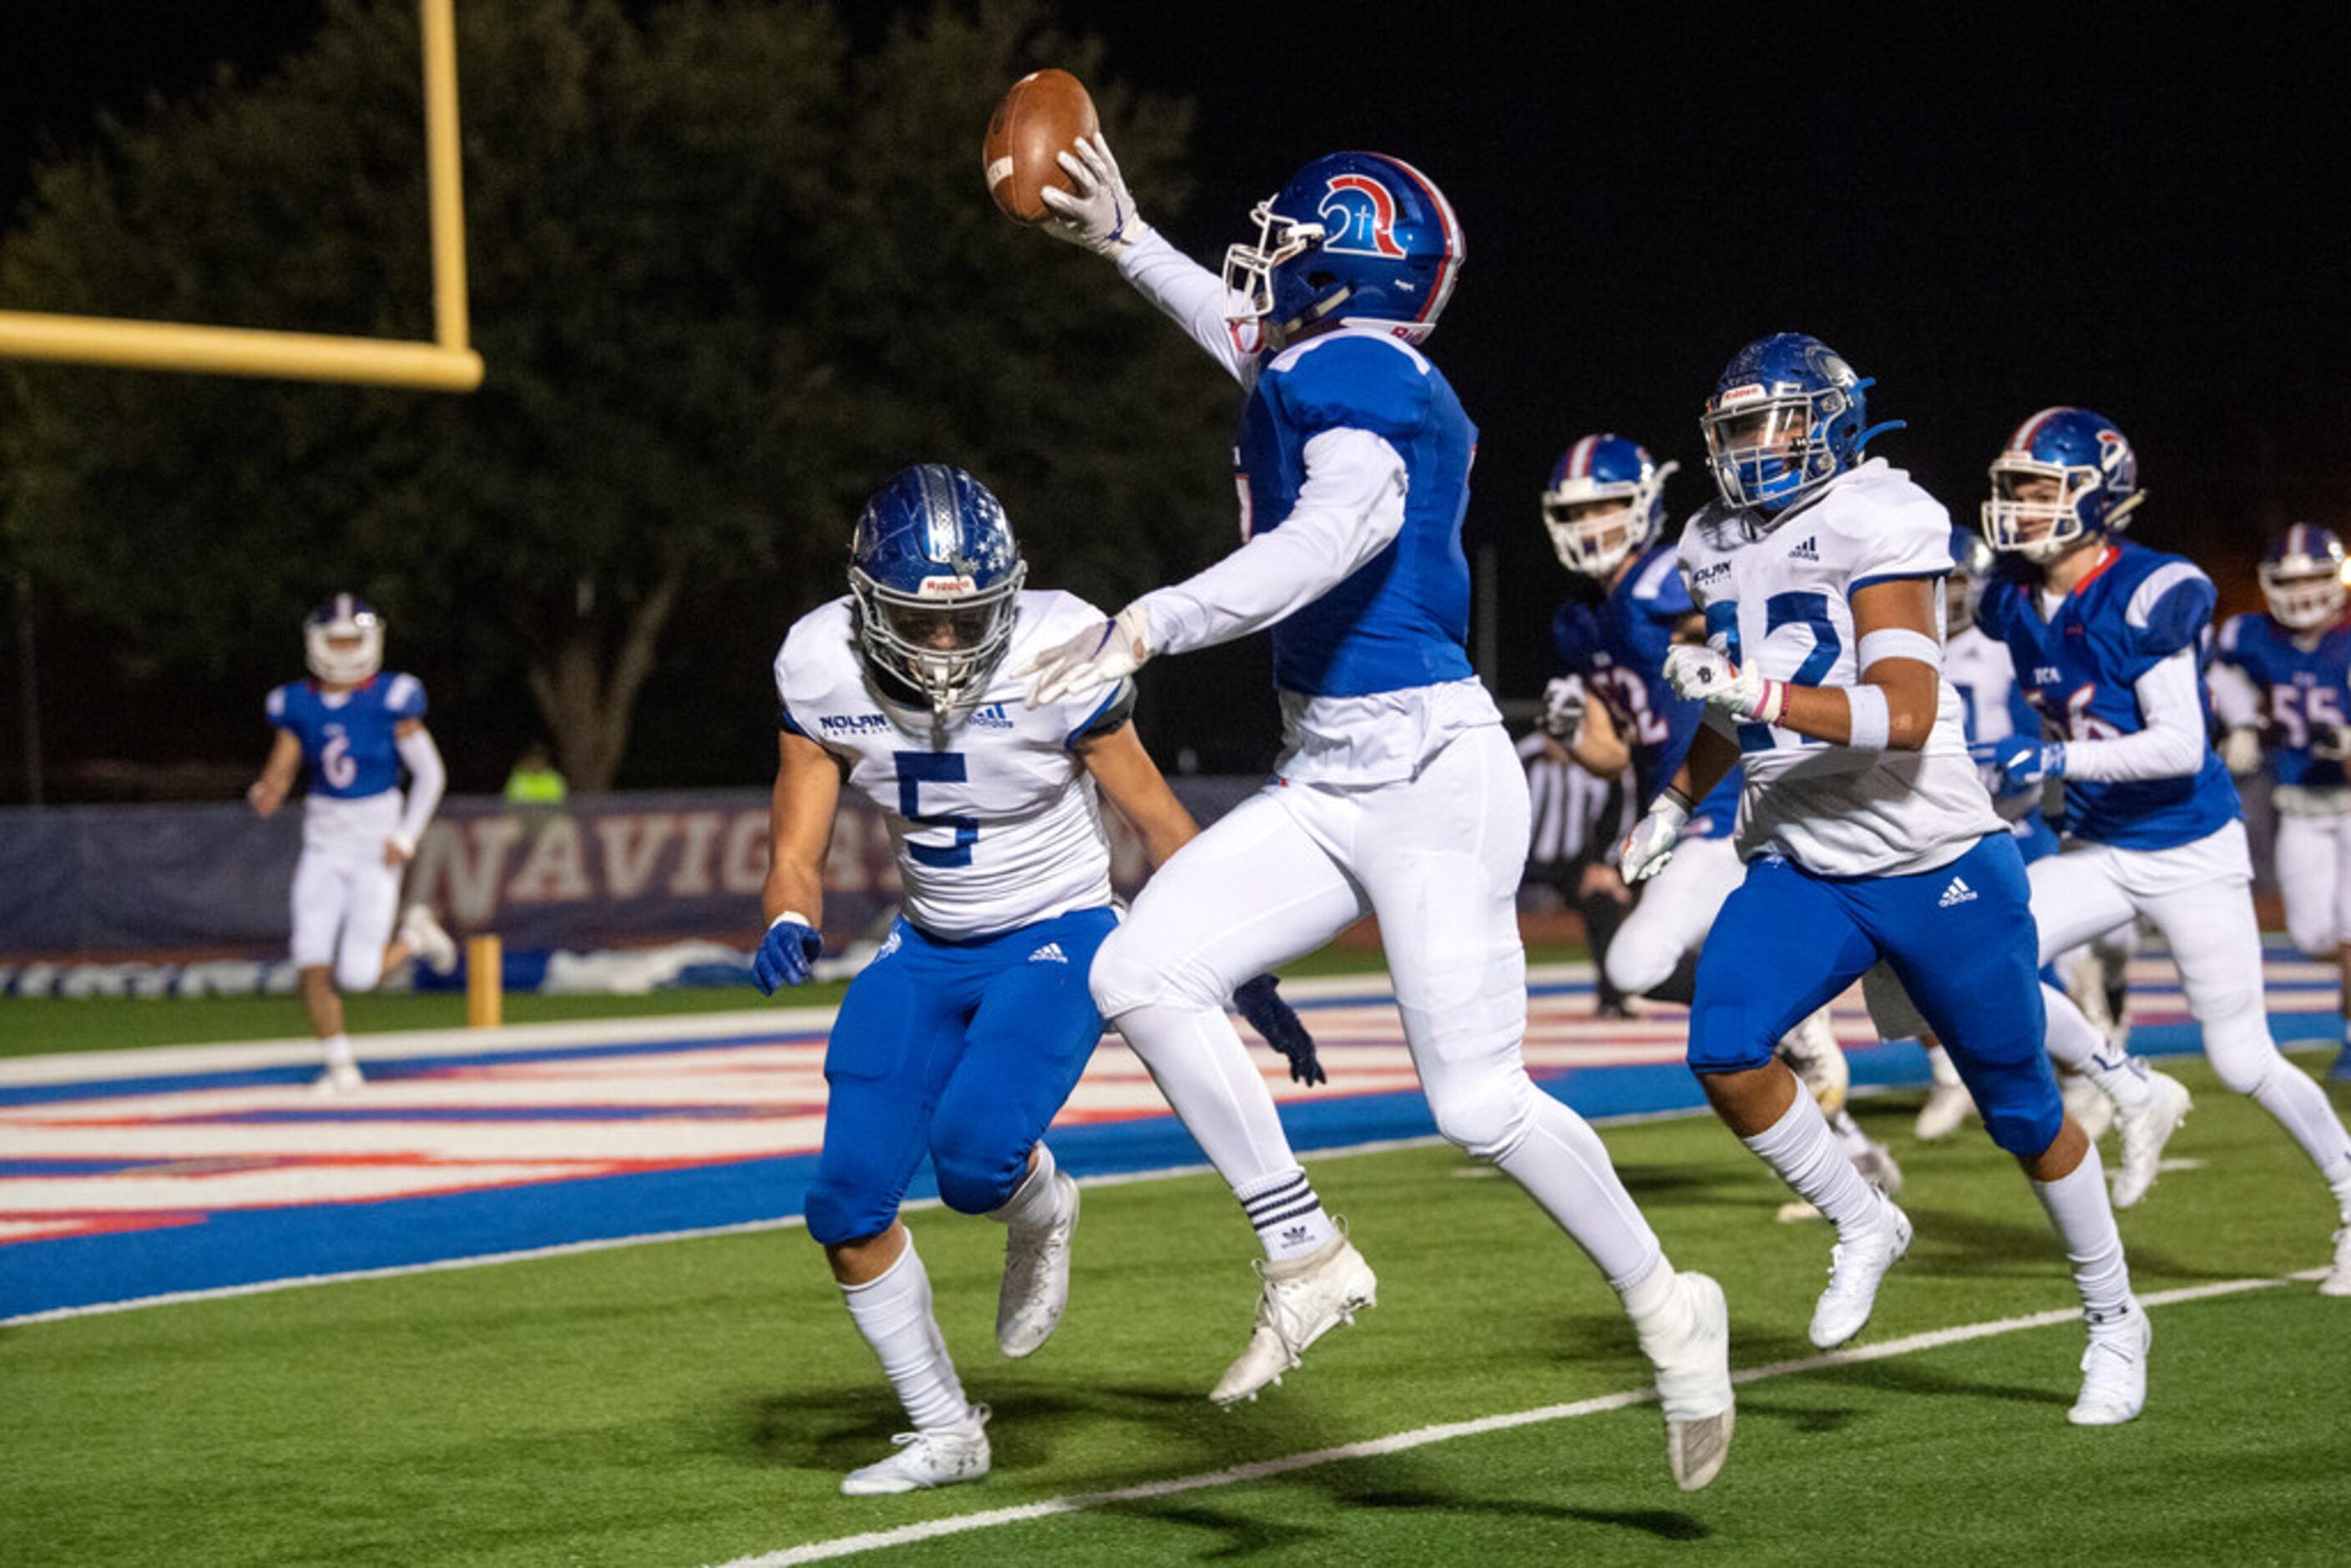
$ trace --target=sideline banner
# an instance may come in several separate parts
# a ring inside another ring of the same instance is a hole
[[[579,797],[561,808],[516,808],[496,796],[449,797],[418,848],[402,898],[428,903],[457,936],[495,932],[511,947],[581,949],[730,932],[750,944],[760,930],[758,895],[767,868],[768,791],[731,789]],[[302,840],[299,802],[265,821],[240,804],[0,809],[0,953],[32,956],[209,949],[275,952],[287,940],[290,883]],[[897,902],[898,885],[888,830],[880,811],[844,794],[826,865],[828,938],[841,944],[862,935]],[[1196,815],[1209,821],[1257,788],[1259,779],[1195,778],[1170,781]],[[1138,841],[1107,808],[1115,884],[1131,893],[1147,869]]]

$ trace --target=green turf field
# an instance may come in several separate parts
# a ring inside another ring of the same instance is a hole
[[[160,1308],[0,1331],[0,1401],[9,1441],[0,1561],[12,1563],[708,1564],[925,1521],[1162,1481],[1639,1387],[1644,1369],[1609,1291],[1510,1183],[1440,1147],[1317,1159],[1316,1181],[1382,1274],[1382,1303],[1260,1404],[1222,1414],[1203,1396],[1244,1336],[1254,1295],[1248,1239],[1221,1186],[1205,1176],[1092,1187],[1087,1194],[1070,1317],[1033,1360],[1003,1362],[990,1338],[1001,1232],[983,1221],[925,1211],[912,1221],[971,1392],[994,1405],[995,1473],[981,1484],[900,1499],[843,1500],[839,1476],[883,1454],[902,1421],[805,1236],[790,1229]],[[2066,1425],[2082,1333],[2075,1322],[1749,1383],[1729,1468],[1704,1494],[1673,1490],[1654,1408],[1618,1408],[997,1526],[883,1552],[877,1560],[947,1564],[1236,1560],[1269,1563],[1655,1562],[2339,1563],[2345,1560],[2343,1409],[2351,1392],[2351,1308],[2303,1282],[2156,1308],[2152,1402],[2140,1423],[2101,1432]],[[2183,1065],[2199,1107],[2172,1147],[2202,1167],[2171,1173],[2123,1224],[2142,1295],[2323,1266],[2333,1212],[2306,1164],[2264,1113]],[[1782,1190],[1713,1122],[1684,1119],[1609,1130],[1614,1154],[1680,1265],[1716,1271],[1730,1293],[1737,1366],[1810,1358],[1802,1330],[1827,1260],[1823,1229],[1772,1222]],[[1933,1147],[1908,1140],[1907,1102],[1863,1112],[1905,1159],[1918,1241],[1887,1282],[1862,1345],[2070,1306],[2074,1297],[2023,1178],[1973,1130]]]

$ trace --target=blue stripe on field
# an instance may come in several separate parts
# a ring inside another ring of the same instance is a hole
[[[0,1246],[0,1317],[204,1290],[798,1216],[815,1173],[816,1156],[805,1155],[414,1198],[222,1212],[174,1228]],[[1693,1111],[1704,1103],[1695,1080],[1679,1062],[1542,1071],[1545,1090],[1594,1118]],[[1280,1117],[1301,1152],[1434,1135],[1434,1124],[1421,1094],[1407,1092],[1285,1103]],[[1082,1177],[1204,1164],[1196,1144],[1171,1116],[1056,1128],[1050,1138],[1061,1166]],[[1926,1081],[1925,1055],[1912,1041],[1849,1051],[1854,1082],[1860,1087],[1917,1087]],[[2133,1051],[2163,1057],[2197,1051],[2200,1037],[2192,1024],[2151,1025],[2134,1031]],[[2340,1023],[2330,1015],[2273,1015],[2272,1027],[2282,1040],[2335,1040]],[[936,1196],[927,1167],[909,1189],[910,1199]],[[709,1049],[703,1041],[666,1049]]]

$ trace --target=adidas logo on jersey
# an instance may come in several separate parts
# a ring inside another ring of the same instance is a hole
[[[1068,959],[1058,943],[1050,943],[1029,955],[1029,962],[1048,962],[1068,964]]]
[[[997,703],[977,710],[970,716],[969,722],[974,727],[998,730],[1012,730],[1015,727],[1015,721],[1005,713],[1003,704]]]
[[[1791,549],[1789,559],[1818,562],[1820,559],[1816,545],[1816,536],[1809,536]]]
[[[1938,900],[1938,907],[1948,908],[1977,899],[1979,894],[1968,885],[1963,878],[1955,876]]]

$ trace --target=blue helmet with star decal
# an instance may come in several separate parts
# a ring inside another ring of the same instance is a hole
[[[849,580],[855,602],[857,647],[868,668],[892,684],[913,687],[941,714],[978,698],[1008,646],[1017,619],[1017,597],[1027,571],[1003,507],[985,486],[961,468],[934,464],[911,466],[893,476],[867,501],[852,533]]]
[[[1784,509],[1859,464],[1867,441],[1902,423],[1868,424],[1865,392],[1872,384],[1820,340],[1802,333],[1779,333],[1756,340],[1740,350],[1719,377],[1700,421],[1718,488],[1725,503],[1771,513]]]

